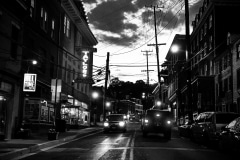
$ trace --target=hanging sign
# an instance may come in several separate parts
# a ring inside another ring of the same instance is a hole
[[[89,71],[88,65],[89,61],[88,63],[89,59],[89,51],[87,50],[83,50],[82,53],[83,54],[82,61],[83,59],[82,66],[82,74],[83,78],[86,78],[88,75],[88,69]]]
[[[25,73],[24,76],[23,91],[26,92],[35,92],[36,90],[36,84],[37,74]]]

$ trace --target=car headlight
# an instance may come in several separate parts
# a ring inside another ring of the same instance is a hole
[[[145,119],[144,122],[147,123],[150,121],[147,119]]]
[[[119,126],[123,127],[125,124],[124,122],[119,122]]]
[[[108,127],[109,125],[109,123],[108,122],[104,122],[104,127]]]

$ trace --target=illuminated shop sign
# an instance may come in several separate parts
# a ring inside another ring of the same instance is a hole
[[[84,50],[83,52],[82,50],[83,55],[82,60],[83,60],[82,65],[82,70],[83,78],[86,78],[88,73],[88,68],[89,70],[88,65],[89,55],[89,51]]]
[[[23,91],[28,92],[35,92],[36,88],[36,82],[37,76],[38,75],[34,74],[25,73],[24,76],[24,78]]]

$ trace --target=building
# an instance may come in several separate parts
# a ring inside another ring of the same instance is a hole
[[[240,2],[237,0],[230,1],[224,0],[204,0],[202,7],[199,8],[199,13],[195,16],[195,20],[192,22],[193,30],[191,34],[191,74],[192,72],[191,78],[192,86],[196,86],[199,84],[212,84],[209,89],[208,86],[203,86],[199,88],[207,88],[200,95],[197,90],[193,90],[193,99],[192,110],[200,112],[205,110],[212,111],[218,110],[221,111],[236,111],[232,100],[232,87],[228,87],[229,85],[232,86],[232,81],[230,69],[231,63],[228,63],[231,61],[231,57],[228,52],[229,48],[227,45],[226,36],[228,32],[235,32],[239,30],[239,24],[235,20],[234,16],[240,14]],[[202,77],[205,82],[201,82]],[[223,23],[226,24],[222,28]],[[205,94],[205,98],[203,97]],[[223,108],[227,107],[227,109]]]
[[[0,68],[0,111],[0,118],[4,125],[1,130],[6,139],[10,139],[16,135],[23,122],[34,132],[47,132],[48,128],[53,126],[55,120],[64,120],[71,124],[89,125],[90,115],[90,97],[92,78],[92,73],[93,53],[97,50],[93,48],[97,43],[96,39],[89,28],[83,5],[81,1],[71,0],[54,0],[50,1],[44,0],[40,1],[32,0],[12,0],[10,1],[1,1],[0,10],[0,26],[1,30],[0,39],[0,48],[1,52],[0,57],[2,64]],[[37,61],[36,65],[31,64],[33,60]]]

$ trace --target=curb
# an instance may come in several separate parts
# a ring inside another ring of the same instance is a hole
[[[34,145],[27,148],[18,149],[14,151],[2,154],[1,156],[0,154],[0,160],[10,160],[24,155],[27,154],[36,152],[44,148],[50,147],[61,143],[70,141],[77,138],[78,136],[86,134],[94,133],[98,131],[102,130],[102,128],[98,128],[96,129],[84,132],[71,136],[70,136],[63,138],[47,142],[46,142],[39,144]]]

